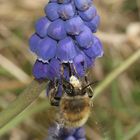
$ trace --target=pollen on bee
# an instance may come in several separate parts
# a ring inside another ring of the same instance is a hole
[[[70,83],[76,88],[82,89],[81,88],[81,84],[77,77],[73,76],[71,76],[70,79]]]

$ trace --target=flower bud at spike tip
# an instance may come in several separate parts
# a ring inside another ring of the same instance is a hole
[[[74,0],[75,6],[76,4],[77,9],[82,11],[86,10],[91,6],[92,2],[92,0]]]
[[[45,60],[48,60],[54,57],[56,53],[57,46],[57,42],[54,40],[48,37],[45,38],[40,42],[37,53],[38,57],[39,57]]]
[[[96,16],[97,12],[95,7],[94,6],[90,6],[92,7],[88,7],[90,8],[85,11],[79,11],[79,14],[82,19],[86,21],[90,21],[91,20]]]
[[[73,4],[71,3],[67,4],[64,4],[60,5],[59,9],[58,10],[59,16],[63,19],[65,20],[73,17],[75,13],[75,8]]]
[[[59,18],[58,11],[57,13],[59,5],[60,4],[54,3],[48,3],[45,8],[45,12],[48,18],[52,21],[53,21]]]
[[[47,30],[51,22],[45,17],[40,18],[38,21],[37,21],[35,25],[36,33],[41,37],[45,37],[47,34]]]
[[[66,33],[64,25],[64,21],[60,19],[58,19],[56,20],[50,24],[50,26],[48,28],[48,36],[49,36],[54,39],[56,40],[60,40],[65,38],[66,37]]]

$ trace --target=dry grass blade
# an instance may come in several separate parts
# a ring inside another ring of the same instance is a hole
[[[4,68],[16,78],[21,82],[25,84],[29,83],[31,80],[31,78],[23,71],[17,66],[5,57],[4,56],[0,54],[0,65]]]
[[[6,109],[1,112],[0,113],[0,128],[2,128],[4,126],[14,118],[18,115],[25,109],[34,101],[36,100],[41,93],[42,91],[46,86],[46,82],[44,81],[39,81],[36,80],[32,81],[29,85],[17,98],[17,99],[10,104],[7,109]]]
[[[25,84],[15,80],[12,80],[8,81],[0,81],[0,91],[9,90],[18,89],[16,88],[21,88],[25,87]]]
[[[30,63],[33,64],[33,58],[30,54],[30,53],[25,46],[27,46],[29,45],[27,44],[21,40],[21,39],[17,37],[17,35],[12,32],[11,32],[9,28],[2,24],[0,24],[0,34],[6,41],[5,45],[6,44],[8,44],[10,47],[11,45],[15,47],[15,49],[16,49],[21,52]],[[24,46],[25,47],[18,47],[20,46]]]

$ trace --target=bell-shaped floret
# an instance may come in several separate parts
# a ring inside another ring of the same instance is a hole
[[[66,38],[60,41],[59,40],[57,51],[57,55],[56,55],[61,61],[65,63],[68,62],[72,62],[73,59],[77,54],[76,50],[75,45],[71,37],[66,37]]]
[[[79,11],[79,14],[82,19],[86,21],[90,21],[91,20],[96,16],[97,12],[95,7],[94,6],[90,6],[92,7],[88,7],[90,8],[84,11]]]
[[[59,4],[55,3],[48,3],[45,8],[45,12],[48,18],[52,21],[53,21],[59,18],[58,10],[59,6]]]
[[[74,0],[75,6],[76,4],[77,9],[82,11],[86,10],[91,6],[92,2],[92,0]]]
[[[93,41],[93,35],[90,29],[86,26],[85,27],[84,25],[83,30],[80,34],[76,36],[76,40],[78,43],[80,47],[84,48],[88,48],[92,45]]]
[[[52,58],[48,64],[47,78],[51,80],[59,79],[61,74],[61,70],[59,69],[61,69],[61,65],[59,60],[55,58],[53,58],[53,60]]]
[[[47,31],[49,26],[51,23],[51,21],[46,18],[48,17],[43,17],[41,18],[36,22],[35,27],[36,32],[39,36],[43,38],[47,35]]]
[[[97,57],[102,57],[103,55],[103,49],[101,41],[97,38],[98,37],[93,36],[93,42],[92,46],[87,49],[85,49],[83,50],[88,57],[95,59]]]
[[[93,33],[95,33],[96,32],[98,28],[100,23],[100,19],[99,15],[96,15],[91,21],[87,22],[84,23],[90,28]]]
[[[30,50],[35,53],[37,53],[37,51],[39,47],[39,45],[42,40],[37,34],[34,34],[30,37],[29,42]]]
[[[71,35],[80,35],[78,34],[82,31],[84,24],[84,23],[80,17],[78,16],[76,16],[70,19],[65,22],[65,28],[67,33]]]
[[[38,60],[37,59],[33,67],[33,74],[36,79],[46,79],[47,77],[48,64],[46,63],[44,63]]]
[[[67,3],[69,4],[63,4],[59,6],[58,12],[60,17],[65,20],[72,18],[75,14],[75,8],[73,4],[71,3]]]
[[[58,19],[56,20],[50,24],[50,26],[48,28],[48,36],[49,36],[54,39],[56,40],[60,40],[65,38],[66,37],[66,33],[64,23],[64,21],[60,19]]]
[[[54,57],[56,53],[57,46],[57,42],[49,37],[44,38],[42,41],[41,41],[39,46],[37,52],[38,57],[43,59],[44,60],[48,60]]]
[[[74,58],[73,63],[74,67],[76,71],[76,74],[81,77],[85,75],[86,65],[86,63],[84,55],[81,53],[80,53]]]

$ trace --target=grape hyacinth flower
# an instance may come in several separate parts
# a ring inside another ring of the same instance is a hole
[[[85,135],[85,129],[83,127],[77,128],[63,128],[51,127],[50,129],[49,127],[48,134],[48,138],[45,140],[86,140]]]
[[[92,33],[96,32],[98,28],[100,22],[100,18],[98,14],[97,10],[93,4],[92,6],[92,0],[50,0],[48,4],[45,7],[45,16],[40,18],[35,25],[35,33],[31,37],[29,41],[30,49],[33,52],[37,55],[37,59],[33,69],[33,74],[36,79],[46,79],[51,80],[60,81],[62,75],[69,82],[70,75],[74,75],[78,77],[83,77],[85,74],[88,68],[90,68],[98,57],[102,57],[103,53],[103,49],[100,40],[94,35]],[[62,66],[64,70],[62,71]]]
[[[57,84],[57,89],[56,94],[60,99],[63,94],[62,81],[62,76],[65,80],[69,81],[71,76],[75,76],[78,78],[84,77],[88,69],[93,66],[96,58],[103,56],[103,48],[99,38],[92,34],[97,31],[100,23],[100,17],[97,10],[93,4],[92,0],[49,0],[49,3],[45,7],[44,11],[46,16],[40,18],[35,25],[35,31],[29,40],[30,50],[37,55],[37,59],[34,65],[33,70],[33,74],[36,80],[45,79],[50,80],[47,89],[47,95],[49,95],[50,90]],[[81,138],[81,128],[74,128],[74,133],[66,137],[59,139],[64,140],[85,140],[85,135]],[[65,133],[63,129],[59,132]]]

